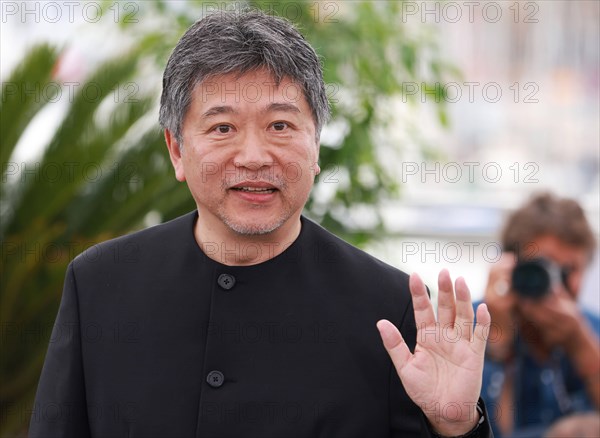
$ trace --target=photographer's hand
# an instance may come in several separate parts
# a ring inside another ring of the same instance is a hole
[[[547,348],[560,347],[566,352],[580,377],[584,380],[589,394],[596,406],[600,408],[600,341],[588,324],[572,296],[562,287],[562,286],[557,285],[548,296],[540,300],[535,301],[523,299],[519,302],[520,311],[527,316],[528,322],[534,325],[538,334]]]
[[[500,362],[504,362],[508,360],[513,352],[513,347],[515,332],[515,326],[514,313],[516,306],[517,298],[511,290],[511,279],[512,271],[516,263],[516,254],[507,252],[502,254],[500,260],[493,265],[490,270],[484,296],[484,302],[487,304],[493,323],[490,334],[490,341],[487,347],[487,355],[493,359]]]

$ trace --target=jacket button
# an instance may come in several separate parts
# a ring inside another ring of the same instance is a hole
[[[230,290],[234,286],[236,281],[234,276],[229,274],[222,274],[218,277],[217,282],[219,286],[226,290]]]
[[[206,380],[209,385],[214,388],[217,388],[223,385],[224,381],[224,376],[222,372],[216,370],[212,370],[214,371],[209,372],[207,376]]]

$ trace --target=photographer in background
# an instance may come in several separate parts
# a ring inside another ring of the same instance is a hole
[[[581,415],[581,421],[569,421],[578,427],[578,436],[596,436],[600,401],[600,348],[598,335],[600,323],[597,316],[578,306],[577,299],[585,269],[590,262],[595,248],[595,238],[582,209],[575,201],[546,193],[537,195],[510,215],[501,236],[504,253],[490,271],[484,299],[490,311],[493,323],[489,338],[483,377],[482,396],[488,405],[495,437],[540,437],[550,432],[549,427],[574,414],[595,411],[591,414]],[[586,435],[585,427],[594,428]]]

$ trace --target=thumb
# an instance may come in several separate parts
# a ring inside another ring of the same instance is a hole
[[[397,371],[400,372],[400,369],[403,368],[412,355],[401,334],[394,324],[387,320],[384,319],[377,322],[377,326],[385,348],[389,355]]]

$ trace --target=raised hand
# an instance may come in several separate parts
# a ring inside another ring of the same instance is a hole
[[[511,276],[516,263],[516,254],[509,252],[504,252],[498,261],[491,266],[488,276],[488,281],[485,290],[484,299],[494,323],[493,325],[494,329],[489,335],[493,342],[489,342],[487,346],[487,356],[499,362],[505,362],[513,354],[514,338],[516,331],[516,325],[515,314],[517,309],[518,299],[517,295],[511,290]]]
[[[465,434],[475,426],[480,417],[475,407],[480,393],[487,331],[492,320],[485,304],[481,304],[477,310],[477,324],[473,332],[473,322],[474,314],[469,290],[463,278],[458,278],[453,286],[448,270],[442,270],[439,275],[438,321],[436,321],[432,305],[422,281],[417,274],[411,274],[409,282],[417,328],[417,341],[414,353],[411,353],[397,328],[390,321],[382,320],[377,323],[384,345],[394,364],[398,374],[408,395],[423,411],[434,429],[440,434],[446,436],[454,436]]]

